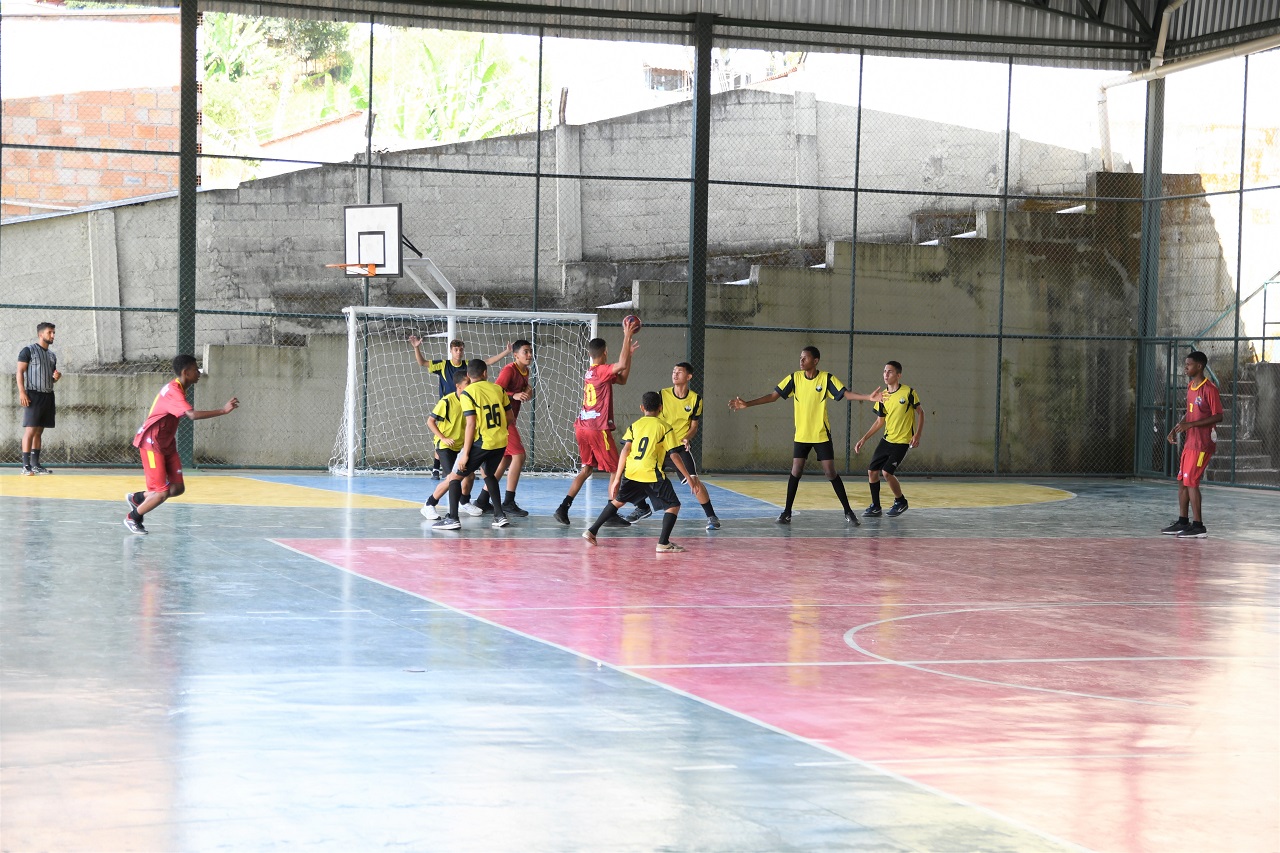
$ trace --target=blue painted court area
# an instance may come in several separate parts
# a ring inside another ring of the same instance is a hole
[[[325,474],[304,474],[272,475],[250,474],[252,478],[261,481],[411,501],[422,503],[440,482],[427,476],[386,476],[350,478]],[[517,503],[534,516],[550,516],[565,495],[571,479],[546,476],[526,476],[521,479],[517,493]],[[779,508],[772,503],[707,483],[708,492],[717,515],[721,520],[762,518],[776,516]],[[603,474],[597,474],[586,483],[573,504],[571,516],[576,519],[594,519],[602,508],[607,497],[608,478]],[[676,492],[682,503],[681,521],[705,520],[705,516],[688,488],[677,483]],[[473,498],[479,494],[480,486],[477,482],[473,489]]]

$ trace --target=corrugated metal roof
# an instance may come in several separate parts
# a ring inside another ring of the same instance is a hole
[[[202,4],[203,9],[259,15],[378,21],[390,24],[583,37],[688,43],[694,15],[713,15],[717,45],[736,47],[860,50],[889,55],[928,55],[957,58],[1005,60],[1046,65],[1131,70],[1143,66],[1154,52],[1161,17],[1171,0],[543,0],[539,2],[486,2],[482,0],[425,3],[372,0],[219,0]],[[1170,61],[1280,32],[1280,0],[1189,0],[1171,13],[1165,60]]]

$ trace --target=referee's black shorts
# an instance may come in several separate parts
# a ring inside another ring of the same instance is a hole
[[[881,471],[893,475],[907,454],[910,447],[909,443],[891,443],[881,439],[868,466],[868,471]]]
[[[51,392],[43,392],[28,390],[27,395],[31,404],[23,409],[23,427],[53,428],[55,424],[55,394]]]

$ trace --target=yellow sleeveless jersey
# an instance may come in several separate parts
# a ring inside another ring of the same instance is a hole
[[[804,371],[797,371],[783,378],[774,389],[781,397],[794,399],[795,441],[813,444],[830,440],[831,434],[826,402],[830,400],[842,399],[845,388],[839,379],[825,371],[819,371],[814,378],[806,378]]]
[[[475,445],[486,450],[504,449],[507,444],[507,434],[508,413],[511,403],[505,391],[495,384],[486,380],[471,383],[465,390],[459,393],[463,415],[474,415],[476,422]]]
[[[624,434],[623,443],[632,442],[627,453],[624,475],[627,479],[637,482],[657,482],[665,477],[662,471],[666,453],[679,445],[669,424],[660,418],[646,415],[633,423]]]
[[[688,435],[691,421],[702,419],[703,400],[699,395],[690,388],[684,398],[675,397],[674,386],[661,390],[662,407],[661,418],[669,424],[673,432],[675,445],[680,445]]]

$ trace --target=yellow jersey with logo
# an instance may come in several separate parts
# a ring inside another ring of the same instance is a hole
[[[874,404],[874,412],[885,421],[885,441],[896,444],[908,444],[914,435],[915,420],[914,413],[921,403],[916,391],[910,386],[902,384],[893,392],[884,389],[882,401]]]
[[[464,417],[474,416],[476,421],[474,444],[482,449],[491,450],[506,448],[508,437],[507,423],[511,402],[504,389],[489,381],[474,381],[458,394],[461,401],[461,409]]]
[[[634,422],[627,430],[622,441],[631,443],[627,451],[624,475],[630,481],[652,483],[665,478],[662,469],[667,452],[681,444],[674,439],[673,429],[664,419],[647,415]]]
[[[873,405],[877,415],[884,419],[884,440],[891,444],[911,444],[911,435],[915,435],[915,410],[920,408],[920,398],[912,386],[899,386],[894,393],[884,389],[884,399]]]
[[[674,386],[664,389],[660,392],[662,401],[661,418],[671,426],[675,439],[676,446],[682,444],[689,432],[691,420],[701,420],[703,405],[702,397],[689,388],[684,398],[676,397]]]
[[[774,389],[781,397],[794,399],[795,441],[813,444],[831,440],[831,435],[826,402],[830,400],[842,399],[845,388],[839,379],[827,372],[819,371],[814,378],[808,378],[802,370],[786,376]]]
[[[460,450],[464,436],[465,426],[465,418],[461,409],[461,403],[457,391],[442,397],[433,409],[431,415],[434,419],[438,430],[446,437],[457,441],[452,449]],[[437,448],[445,447],[441,439],[433,436]]]

